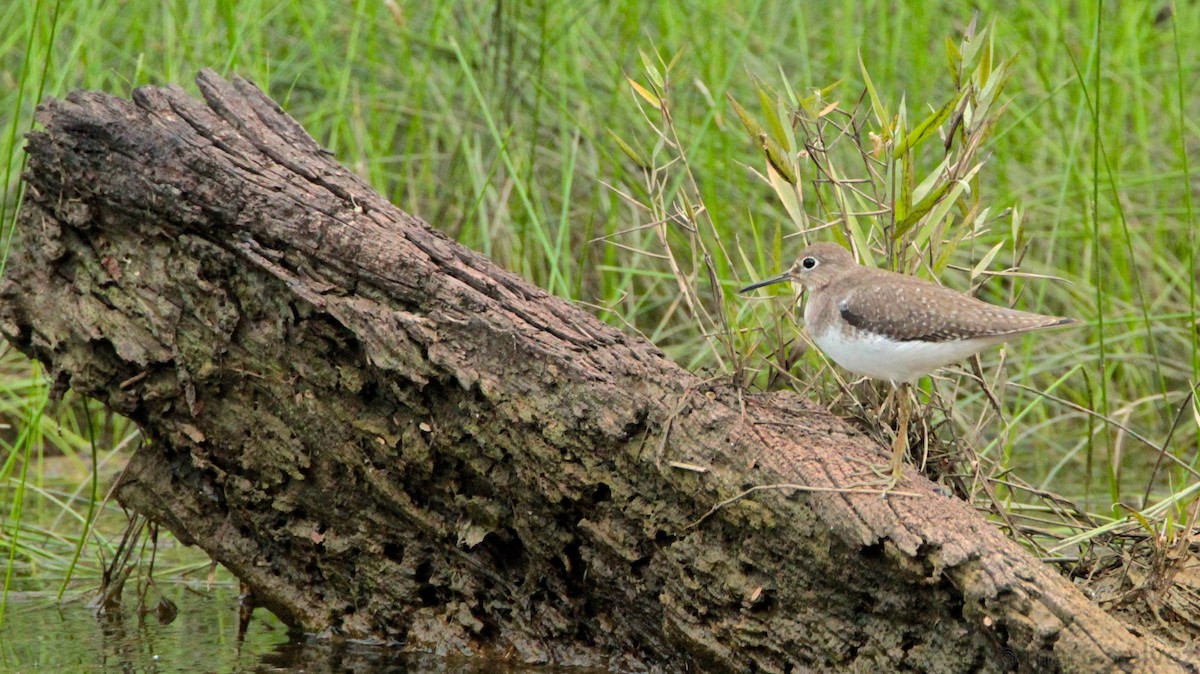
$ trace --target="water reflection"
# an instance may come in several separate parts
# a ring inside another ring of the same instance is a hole
[[[287,630],[265,611],[257,613],[244,643],[238,644],[236,629],[237,590],[225,583],[211,589],[175,584],[156,589],[179,609],[173,620],[155,611],[140,616],[134,606],[125,606],[98,618],[86,595],[56,603],[52,593],[25,593],[10,595],[0,632],[0,671],[13,672],[36,670],[72,672],[210,672],[253,671],[260,657],[287,641]],[[158,596],[152,596],[151,606],[158,604]]]
[[[173,620],[154,610],[141,615],[131,605],[100,619],[83,597],[56,603],[51,592],[11,593],[0,631],[0,672],[48,671],[109,673],[226,672],[317,672],[471,674],[490,672],[525,672],[531,674],[600,674],[577,669],[518,667],[505,662],[396,653],[395,649],[352,644],[333,645],[289,637],[288,629],[266,610],[255,610],[243,640],[237,639],[238,601],[236,586],[225,584],[209,589],[201,585],[168,585],[158,591],[179,609]],[[159,597],[152,596],[151,607],[155,606]]]
[[[387,649],[354,645],[333,646],[326,644],[290,642],[278,645],[272,653],[263,655],[253,671],[265,673],[272,672],[353,672],[357,674],[491,674],[502,672],[533,674],[606,674],[599,670],[571,669],[519,666],[510,662],[416,654],[398,654]]]

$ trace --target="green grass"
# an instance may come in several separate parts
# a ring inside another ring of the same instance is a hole
[[[766,164],[726,96],[732,96],[762,121],[758,82],[779,93],[774,113],[785,115],[788,99],[840,81],[824,98],[852,110],[862,99],[867,71],[880,105],[894,114],[903,103],[911,127],[954,94],[945,43],[958,44],[972,17],[950,2],[710,3],[527,3],[239,2],[192,3],[18,0],[0,7],[0,108],[16,114],[0,136],[6,193],[2,222],[12,223],[22,159],[15,133],[30,129],[36,99],[86,87],[125,96],[137,85],[175,83],[195,93],[192,76],[204,66],[254,79],[345,163],[400,206],[556,294],[576,300],[608,322],[642,332],[688,368],[762,367],[761,333],[706,337],[700,326],[768,326],[776,343],[791,336],[779,303],[750,303],[729,293],[740,284],[778,271],[798,249],[797,220],[759,178]],[[1149,522],[1185,521],[1197,479],[1157,450],[1196,468],[1200,409],[1190,392],[1200,379],[1196,264],[1197,226],[1192,196],[1200,93],[1193,84],[1200,61],[1200,10],[1185,2],[1163,19],[1163,3],[982,2],[979,25],[991,24],[997,59],[1014,56],[997,126],[979,154],[986,160],[968,194],[991,214],[989,231],[953,247],[939,278],[963,289],[985,278],[968,273],[997,245],[990,272],[1012,267],[1061,279],[998,278],[985,282],[982,295],[1029,310],[1076,316],[1084,326],[1049,340],[1029,338],[1006,347],[1004,376],[991,387],[1002,395],[1004,420],[995,419],[979,386],[956,378],[935,387],[952,405],[950,433],[1026,483],[1075,501],[1101,526],[1133,509],[1183,498]],[[39,562],[39,550],[69,559],[89,507],[91,488],[58,484],[73,496],[52,499],[47,457],[63,456],[85,474],[133,430],[115,432],[94,449],[82,418],[104,419],[94,405],[61,404],[36,415],[46,394],[35,367],[8,350],[0,361],[0,503],[6,504],[0,539],[11,569],[63,578],[67,567]],[[827,402],[841,394],[817,353],[801,357],[802,391]],[[1014,511],[1042,501],[1003,487],[999,498]],[[984,376],[994,382],[999,351],[984,357]],[[667,96],[670,124],[654,106],[655,96]],[[915,172],[928,172],[937,161],[918,157]],[[680,212],[692,214],[693,232],[677,219]],[[101,495],[115,472],[101,470]],[[659,94],[639,95],[629,81]]]

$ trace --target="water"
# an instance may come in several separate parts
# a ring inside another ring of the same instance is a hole
[[[314,672],[480,674],[487,672],[519,672],[533,674],[605,674],[597,670],[515,666],[506,662],[397,653],[395,648],[315,643],[294,635],[266,609],[256,609],[241,641],[238,637],[238,582],[222,567],[213,567],[200,549],[182,545],[165,531],[157,532],[148,548],[141,538],[124,539],[126,529],[133,526],[127,513],[111,501],[98,509],[81,557],[72,563],[89,503],[78,496],[91,478],[87,463],[52,454],[41,457],[32,472],[38,476],[25,496],[13,568],[7,569],[8,559],[0,560],[0,589],[7,571],[11,571],[7,604],[0,622],[0,674],[35,672],[71,673],[270,672]],[[120,608],[100,618],[89,604],[104,573],[117,573],[120,541],[136,550]],[[14,523],[4,508],[16,498],[9,487],[16,483],[0,479],[0,556],[8,556]],[[172,620],[160,619],[155,612],[138,615],[137,588],[147,586],[150,607],[165,597],[178,609]],[[115,449],[100,461],[101,485],[109,485],[124,468],[126,457]],[[73,589],[62,602],[55,597],[68,567],[73,568]]]
[[[154,588],[150,595],[166,597],[179,609],[171,622],[161,622],[153,612],[139,617],[127,590],[127,606],[107,617],[98,617],[84,597],[56,602],[53,592],[11,592],[0,630],[0,672],[110,673],[227,672],[314,672],[480,674],[487,672],[517,671],[532,674],[584,674],[585,670],[520,667],[503,662],[396,653],[395,649],[351,644],[336,646],[289,637],[287,628],[266,610],[256,609],[243,640],[238,639],[238,599],[236,586],[225,582],[210,588],[203,584],[175,583]]]
[[[525,674],[606,674],[601,670],[519,666],[503,661],[398,653],[395,648],[313,642],[294,635],[266,609],[255,610],[242,640],[238,636],[239,606],[237,580],[222,567],[214,566],[200,548],[182,545],[165,530],[148,535],[141,520],[134,520],[113,501],[103,501],[91,521],[83,553],[75,560],[77,540],[84,535],[79,526],[90,513],[86,487],[92,478],[88,461],[51,453],[41,456],[31,469],[30,489],[26,489],[19,523],[4,508],[16,500],[15,482],[0,478],[0,557],[17,550],[10,570],[7,559],[0,560],[0,589],[10,572],[6,609],[0,619],[0,674],[35,672],[71,673],[268,672],[317,672],[471,674],[490,672],[521,672]],[[90,604],[103,575],[121,573],[129,572],[121,607],[100,618]],[[129,444],[123,440],[99,460],[101,495],[123,470],[128,457],[117,448]],[[151,609],[164,597],[178,610],[171,619],[161,618],[154,610],[139,616],[137,592],[146,586]],[[55,596],[68,568],[72,569],[73,589],[62,602]],[[121,544],[133,550],[124,568]],[[142,533],[126,539],[130,529]]]
[[[172,622],[163,625],[152,613],[140,618],[132,605],[100,618],[82,597],[55,603],[53,593],[11,593],[0,631],[0,670],[7,672],[40,671],[82,672],[257,671],[257,663],[288,641],[286,630],[267,612],[256,613],[243,644],[237,641],[237,590],[228,584],[207,589],[175,584],[161,589],[163,595],[175,603],[179,613]]]

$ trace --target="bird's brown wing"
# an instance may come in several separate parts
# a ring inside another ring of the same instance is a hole
[[[1068,319],[1024,312],[988,304],[969,296],[916,278],[888,276],[884,278],[866,278],[849,290],[836,305],[840,315],[852,326],[899,341],[945,342],[976,338],[999,337],[1074,322]]]

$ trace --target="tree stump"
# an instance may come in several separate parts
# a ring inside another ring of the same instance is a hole
[[[759,395],[704,381],[667,360],[660,351],[506,272],[390,204],[342,166],[252,84],[205,71],[198,78],[203,104],[176,87],[140,87],[129,100],[82,91],[40,108],[42,131],[29,136],[28,190],[1,291],[0,330],[15,347],[43,362],[58,384],[96,398],[139,423],[147,438],[118,487],[118,499],[231,569],[283,622],[311,634],[398,643],[405,648],[637,670],[734,672],[867,671],[999,672],[1003,671],[1142,672],[1197,671],[1149,638],[1138,638],[961,502],[942,495],[921,476],[907,471],[901,498],[841,491],[860,460],[880,461],[883,448],[790,393]]]

